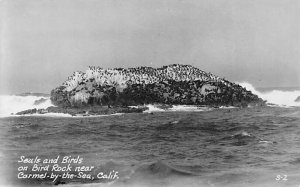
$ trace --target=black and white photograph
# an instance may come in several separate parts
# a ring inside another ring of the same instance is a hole
[[[0,0],[0,187],[45,187],[50,186],[73,187],[300,187],[300,1],[296,0]]]

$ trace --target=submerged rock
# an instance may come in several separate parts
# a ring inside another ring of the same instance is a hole
[[[16,115],[22,115],[29,114],[33,114],[37,113],[37,109],[35,107],[34,109],[30,109],[22,111],[16,113]]]
[[[73,116],[85,116],[104,115],[120,113],[141,113],[149,108],[145,107],[140,107],[136,108],[126,107],[116,107],[98,106],[88,107],[90,106],[76,107],[56,107],[52,106],[45,109],[30,109],[18,112],[16,115],[35,114],[57,113],[60,113],[69,114]]]
[[[43,114],[48,113],[48,110],[46,109],[39,109],[33,108],[35,109],[29,109],[22,111],[16,113],[16,115],[20,115],[31,114]]]
[[[189,65],[172,64],[174,65],[164,66],[160,68],[143,67],[123,69],[124,68],[106,69],[91,67],[85,72],[76,72],[66,81],[60,86],[51,91],[51,100],[54,105],[61,107],[109,106],[127,106],[149,104],[153,104],[157,103],[170,105],[174,104],[187,105],[198,105],[221,106],[235,106],[244,107],[250,104],[259,105],[264,104],[264,101],[244,88],[237,84],[233,83]]]
[[[300,102],[300,96],[298,96],[295,100],[295,102]]]

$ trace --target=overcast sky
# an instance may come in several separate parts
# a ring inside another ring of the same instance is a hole
[[[300,0],[148,0],[0,0],[1,31],[1,67],[1,93],[19,93],[28,91],[49,93],[51,89],[59,85],[76,70],[85,71],[89,65],[100,66],[104,68],[119,67],[151,66],[156,67],[175,63],[190,64],[231,81],[247,81],[257,87],[274,86],[300,86]]]

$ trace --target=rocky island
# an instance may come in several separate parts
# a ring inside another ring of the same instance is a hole
[[[92,114],[107,114],[121,112],[142,112],[146,107],[134,108],[128,106],[142,106],[148,104],[155,104],[166,105],[170,107],[173,105],[203,105],[212,107],[227,106],[245,107],[251,105],[264,105],[264,101],[256,95],[237,84],[230,82],[227,80],[201,70],[190,65],[172,64],[173,65],[164,66],[160,68],[144,67],[130,68],[126,69],[122,68],[106,69],[98,67],[91,67],[85,72],[76,72],[71,76],[60,86],[52,90],[50,98],[52,103],[57,107],[49,107],[47,112],[54,112]]]

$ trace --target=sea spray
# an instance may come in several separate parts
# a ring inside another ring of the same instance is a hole
[[[237,83],[239,84],[243,87],[244,87],[248,90],[257,95],[268,102],[269,103],[275,104],[281,106],[300,106],[300,102],[295,102],[296,98],[300,96],[300,90],[289,91],[279,90],[273,90],[266,92],[261,92],[257,90],[254,86],[247,82],[243,82],[241,83]]]
[[[50,101],[49,97],[31,96],[25,96],[7,95],[0,95],[0,116],[7,116],[11,114],[11,113],[15,113],[21,111],[34,108],[39,109],[46,108],[50,106],[53,106]],[[42,99],[42,98],[46,99],[45,101],[37,105],[34,105],[35,101],[38,100]]]

